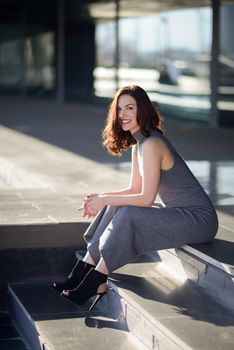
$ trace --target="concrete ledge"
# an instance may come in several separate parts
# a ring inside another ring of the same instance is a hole
[[[234,277],[234,267],[231,265],[223,263],[208,255],[199,250],[192,246],[186,245],[181,248],[181,251],[183,251],[187,253],[192,256],[196,257],[198,259],[205,261],[209,264],[224,272],[232,277]],[[216,242],[216,240],[213,241]]]
[[[170,271],[178,278],[182,280],[190,279],[200,287],[207,293],[216,299],[220,303],[225,306],[234,311],[234,301],[233,297],[234,293],[234,280],[233,271],[229,267],[224,264],[222,264],[216,260],[211,258],[192,247],[187,245],[179,249],[171,249],[157,252],[161,259]]]
[[[16,225],[0,226],[1,250],[5,249],[22,248],[63,247],[67,247],[71,246],[78,247],[81,249],[85,247],[85,243],[83,237],[83,235],[89,224],[84,222],[66,223],[54,223],[40,224],[36,223],[27,225]]]

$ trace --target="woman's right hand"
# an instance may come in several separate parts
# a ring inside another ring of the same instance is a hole
[[[88,204],[89,204],[89,199],[93,197],[98,196],[98,194],[96,193],[92,193],[88,195],[87,195],[83,201],[83,203],[81,207],[80,206],[79,211],[83,211],[83,217],[89,216],[88,217],[88,218],[93,217],[95,217],[97,213],[96,212],[92,212]]]

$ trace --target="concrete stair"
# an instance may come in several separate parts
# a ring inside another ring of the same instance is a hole
[[[109,291],[92,313],[87,310],[91,302],[89,300],[83,307],[77,306],[64,299],[50,287],[50,283],[14,283],[9,285],[9,310],[18,327],[33,350],[88,349],[95,347],[99,349],[167,349],[174,350],[181,349],[185,350],[192,349],[202,350],[215,349],[229,350],[233,348],[234,313],[227,309],[202,289],[190,281],[176,277],[161,260],[159,254],[153,253],[142,256],[135,264],[129,264],[113,273],[109,281]]]
[[[159,253],[161,260],[174,275],[184,280],[188,279],[193,282],[220,303],[234,312],[234,273],[233,266],[222,263],[219,261],[202,252],[202,247],[206,246],[206,245],[198,245],[192,246],[186,245],[179,249],[172,249],[161,251]],[[212,243],[208,243],[207,246],[212,247]],[[219,240],[214,240],[213,244]]]
[[[79,307],[62,298],[58,293],[54,291],[48,283],[36,283],[32,284],[12,284],[9,288],[9,309],[14,320],[26,340],[33,350],[48,350],[81,349],[85,350],[90,349],[130,349],[145,349],[144,345],[139,342],[134,336],[130,334],[127,328],[126,323],[114,318],[113,315],[105,305],[109,303],[110,296],[104,300],[100,304],[92,314],[89,313],[87,305]]]
[[[30,350],[30,349],[22,338],[20,334],[15,326],[12,322],[11,318],[9,316],[6,312],[0,312],[0,349],[3,350]]]

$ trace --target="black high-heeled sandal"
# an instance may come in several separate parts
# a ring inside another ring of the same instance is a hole
[[[81,305],[91,298],[91,297],[96,295],[96,297],[94,301],[89,309],[89,311],[91,311],[100,299],[105,295],[107,291],[101,293],[97,293],[98,287],[102,284],[107,282],[107,275],[104,274],[94,269],[91,269],[86,275],[84,279],[80,285],[75,289],[71,291],[68,292],[68,294],[62,293],[61,295],[72,302],[77,303],[75,304]]]
[[[94,268],[94,266],[81,260],[79,260],[76,264],[66,280],[62,282],[53,282],[52,287],[57,291],[60,293],[64,290],[72,290],[76,288],[82,281],[85,276],[90,270],[92,268]]]

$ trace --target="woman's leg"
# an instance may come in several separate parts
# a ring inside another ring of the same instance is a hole
[[[107,275],[111,272],[124,265],[135,260],[140,254],[150,251],[171,248],[176,248],[188,243],[195,243],[208,241],[215,235],[217,228],[217,224],[211,215],[205,210],[191,210],[188,208],[147,208],[128,206],[119,208],[104,231],[98,232],[98,239],[94,240],[90,247],[98,250],[99,257],[96,262],[93,258],[92,254],[85,255],[88,262],[94,260],[97,266],[89,271],[77,289],[66,294],[65,297],[76,303],[81,304],[97,293],[97,298],[91,307],[106,293],[106,285]]]
[[[88,262],[92,260],[93,264],[97,265],[101,258],[99,247],[100,238],[118,210],[120,208],[111,206],[107,206],[105,211],[101,218],[96,217],[86,232],[84,236],[85,237],[89,236],[89,238],[87,246],[87,253],[85,257],[85,261]],[[99,220],[98,223],[95,223],[96,220]]]
[[[213,238],[217,231],[217,224],[213,217],[207,211],[202,209],[196,210],[192,210],[189,208],[159,208],[155,207],[149,208],[126,206],[120,208],[111,221],[103,233],[100,238],[99,250],[104,261],[108,271],[111,272],[130,262],[135,261],[139,255],[150,251],[180,247],[186,244],[207,242]]]
[[[109,275],[109,272],[105,263],[104,258],[103,260],[102,256],[98,263],[95,269],[100,272],[104,274]]]
[[[64,290],[72,290],[77,287],[91,268],[93,268],[99,263],[101,256],[98,248],[99,244],[99,238],[102,233],[108,225],[117,209],[113,207],[107,207],[103,212],[98,215],[93,221],[86,232],[91,237],[91,241],[87,244],[89,245],[92,255],[92,257],[88,249],[83,261],[77,261],[74,267],[68,277],[68,278],[63,281],[59,282],[53,282],[52,287],[57,291],[61,293]],[[101,272],[103,270],[106,275],[108,274],[105,268],[101,268]]]
[[[101,257],[97,265],[95,267],[95,264],[90,255],[89,252],[87,252],[83,260],[85,262],[89,264],[94,265],[96,270],[104,274],[109,275],[109,272],[106,266],[104,259]]]
[[[83,260],[85,262],[89,264],[97,266],[94,268],[108,277],[109,273],[104,260],[101,256],[100,254],[99,247],[100,238],[101,236],[119,208],[118,207],[108,206],[105,211],[105,212],[100,221],[91,239],[88,244],[87,251],[87,252]],[[98,289],[98,293],[104,291],[108,288],[107,287],[106,283],[101,285]]]

